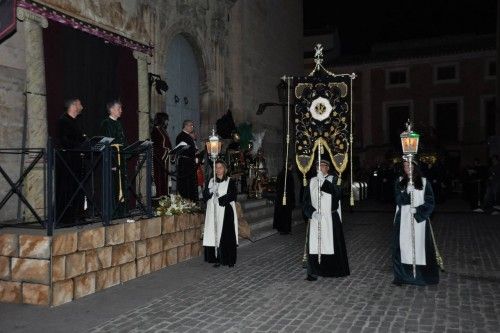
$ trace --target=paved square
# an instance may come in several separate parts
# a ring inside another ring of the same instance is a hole
[[[197,258],[146,277],[82,299],[51,310],[25,306],[17,307],[25,321],[31,313],[34,317],[47,318],[35,326],[17,326],[19,331],[31,327],[41,328],[45,326],[56,331],[74,323],[74,331],[107,332],[377,332],[500,332],[500,220],[494,216],[446,213],[436,213],[433,223],[447,271],[441,274],[440,285],[425,287],[409,286],[397,287],[391,284],[392,278],[390,248],[392,213],[376,212],[344,213],[344,226],[352,276],[344,278],[321,278],[315,282],[304,281],[305,271],[301,269],[304,234],[304,226],[296,227],[291,236],[276,235],[239,249],[237,266],[233,268],[214,268]],[[17,329],[5,321],[4,314],[0,319],[7,332]],[[8,314],[13,312],[10,305],[0,305],[0,311],[6,309]],[[57,318],[65,318],[55,325]]]

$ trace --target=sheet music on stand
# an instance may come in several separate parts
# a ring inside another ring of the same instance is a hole
[[[114,138],[101,136],[95,136],[85,141],[80,147],[80,148],[84,150],[101,151],[106,147],[104,146],[111,144],[114,140]]]

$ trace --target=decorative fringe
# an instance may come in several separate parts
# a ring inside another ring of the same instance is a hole
[[[305,174],[303,174],[303,186],[306,187],[307,185],[307,180]]]
[[[341,175],[339,175],[337,182],[337,186],[340,186],[341,184]]]
[[[285,191],[283,197],[282,201],[282,205],[285,206],[286,206],[287,199],[286,194],[286,193]]]

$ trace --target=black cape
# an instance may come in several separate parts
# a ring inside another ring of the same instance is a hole
[[[426,184],[424,196],[424,204],[416,208],[417,212],[414,215],[417,223],[427,223],[425,234],[426,265],[416,265],[416,278],[413,277],[413,266],[401,263],[400,240],[401,205],[410,205],[410,195],[406,192],[406,188],[402,191],[398,180],[395,187],[395,200],[399,208],[394,220],[393,239],[392,243],[394,282],[407,284],[422,285],[435,284],[439,283],[439,268],[437,263],[436,256],[429,223],[429,219],[434,207],[434,197],[432,187],[427,180]]]
[[[190,135],[183,131],[181,131],[176,138],[176,146],[181,142],[187,143],[189,147],[180,153],[178,157],[177,174],[177,191],[182,197],[195,202],[198,200],[198,196],[196,176],[196,169],[197,167],[195,161],[196,148],[194,140]]]

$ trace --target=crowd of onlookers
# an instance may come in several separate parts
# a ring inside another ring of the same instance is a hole
[[[497,155],[494,155],[489,159],[488,164],[482,164],[479,159],[475,159],[472,165],[466,165],[460,173],[447,167],[443,159],[432,159],[424,161],[419,161],[420,168],[423,174],[431,185],[434,193],[436,203],[441,203],[447,200],[452,195],[459,195],[470,204],[470,209],[476,212],[496,215],[500,213],[500,165]],[[357,177],[368,182],[368,193],[369,197],[388,203],[393,202],[394,198],[394,187],[395,181],[403,174],[399,163],[394,163],[392,159],[387,159],[370,170],[360,170]]]

